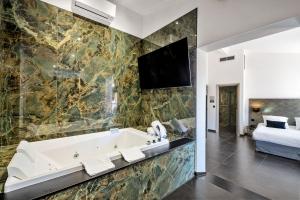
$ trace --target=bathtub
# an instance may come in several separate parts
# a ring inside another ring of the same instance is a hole
[[[136,147],[143,151],[170,144],[168,140],[163,138],[160,140],[155,136],[151,136],[144,132],[131,128],[120,129],[120,130],[95,133],[83,135],[33,142],[29,142],[31,149],[29,153],[29,159],[22,160],[24,156],[20,152],[15,154],[8,166],[8,176],[4,188],[5,192],[9,192],[59,177],[85,169],[82,165],[82,160],[91,160],[96,159],[100,156],[105,156],[112,160],[120,159],[122,156],[119,150]],[[14,174],[15,170],[22,170],[27,172],[26,175],[19,175],[17,179]],[[17,157],[21,155],[21,159]]]

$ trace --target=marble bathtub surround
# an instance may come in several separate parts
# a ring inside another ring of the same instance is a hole
[[[192,153],[194,144],[193,140],[184,138],[171,142],[169,146],[162,146],[156,149],[144,151],[146,158],[133,164],[129,163],[122,159],[120,159],[113,161],[116,168],[96,175],[92,177],[81,171],[65,176],[25,188],[12,192],[8,193],[4,196],[6,200],[23,200],[25,195],[29,199],[33,199],[43,197],[46,199],[63,199],[65,198],[70,199],[83,198],[85,197],[91,199],[96,198],[100,195],[106,197],[103,199],[114,199],[118,197],[122,199],[131,199],[131,197],[135,197],[135,199],[159,199],[163,196],[171,191],[183,182],[192,178],[193,176],[193,162],[192,157],[184,157],[185,153]],[[111,178],[120,176],[120,174],[123,174],[121,183],[126,183],[126,180],[134,180],[140,183],[141,185],[124,184],[126,185],[120,188],[115,192],[122,193],[123,197],[113,191],[113,185],[119,187],[117,184],[119,179]],[[92,192],[88,187],[86,191],[83,190],[76,191],[77,187],[73,188],[68,187],[81,184],[88,181],[96,188]],[[174,178],[180,175],[181,179],[176,182],[165,183],[164,179]],[[162,194],[152,194],[152,192],[159,189]],[[139,170],[147,172],[149,176],[147,174],[138,174]],[[108,180],[111,182],[104,184],[107,177],[112,177]],[[69,191],[63,191],[64,195],[58,191],[62,190],[66,189]],[[169,153],[173,153],[172,158],[166,155]],[[132,176],[132,169],[136,174]],[[104,189],[107,184],[108,189]],[[86,192],[89,192],[88,196],[86,196]],[[133,177],[126,177],[126,175],[131,176]],[[156,172],[153,174],[148,172]],[[139,179],[142,175],[143,179]],[[133,186],[135,188],[127,188]],[[156,188],[160,186],[164,188]],[[100,186],[101,190],[97,190]],[[133,190],[136,194],[132,194]],[[47,195],[52,192],[52,195]],[[127,189],[129,192],[125,193]]]
[[[195,80],[193,76],[193,87],[156,90],[141,91],[139,85],[137,57],[183,38],[188,37],[192,74],[196,74],[197,9],[191,12],[156,32],[143,40],[109,27],[99,24],[38,0],[6,0],[0,2],[0,130],[0,150],[1,156],[0,167],[0,182],[2,186],[6,178],[6,167],[14,153],[17,145],[21,140],[36,141],[103,131],[115,127],[121,128],[132,127],[145,131],[152,121],[158,119],[163,122],[174,118],[181,119],[195,117],[195,102],[196,96]],[[167,126],[169,138],[172,141],[185,136],[175,133]],[[116,187],[121,187],[122,183],[118,181],[113,181]],[[194,155],[188,151],[185,156],[192,159]],[[195,136],[193,128],[187,136],[191,137]],[[145,166],[137,166],[137,171],[145,170]],[[172,154],[164,156],[171,159]],[[156,173],[155,170],[148,173]],[[176,176],[172,179],[181,178]]]
[[[139,199],[143,200],[152,199],[161,199],[165,196],[170,193],[189,180],[194,176],[194,144],[192,143],[178,148],[174,151],[144,162],[139,163],[114,173],[71,188],[55,194],[43,198],[48,200],[53,199],[79,199],[83,198],[94,199],[130,199],[134,200]]]

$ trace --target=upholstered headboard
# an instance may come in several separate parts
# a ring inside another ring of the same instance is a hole
[[[289,118],[289,124],[291,125],[295,125],[295,117],[300,117],[300,99],[249,99],[249,125],[256,125],[259,123],[263,122],[263,120],[262,116],[265,115],[269,115],[284,116]],[[254,108],[258,108],[255,113]]]

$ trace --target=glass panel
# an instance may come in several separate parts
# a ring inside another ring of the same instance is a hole
[[[19,111],[19,137],[23,139],[30,140],[46,139],[49,132],[55,132],[57,111],[57,82],[55,74],[57,63],[57,48],[59,44],[58,38],[57,21],[56,19],[58,10],[57,8],[39,1],[26,1],[21,3],[15,0],[16,19],[18,19],[18,26],[22,28],[19,44],[19,57],[20,61],[19,65],[20,73],[20,88]]]

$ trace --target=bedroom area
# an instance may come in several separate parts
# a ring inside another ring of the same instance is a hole
[[[258,197],[254,199],[282,199],[299,200],[300,176],[300,70],[300,28],[293,28],[279,33],[266,35],[257,39],[212,51],[208,53],[207,109],[207,165],[208,173],[256,192],[265,198]],[[224,93],[224,88],[233,88],[230,93]],[[224,124],[230,124],[233,129],[224,128]]]

